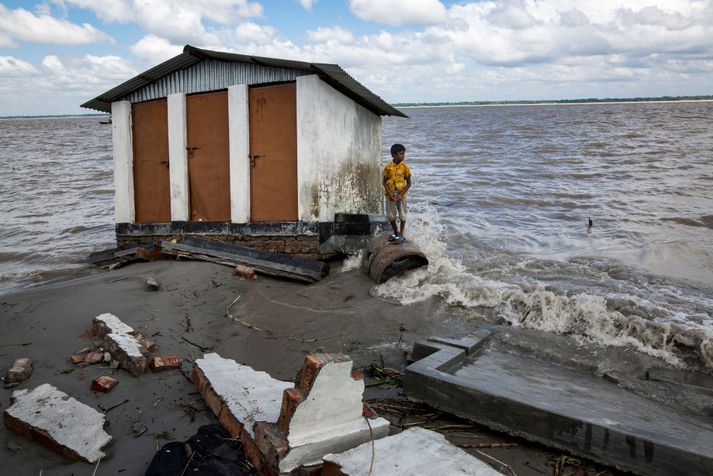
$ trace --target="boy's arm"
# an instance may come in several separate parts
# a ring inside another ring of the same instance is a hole
[[[396,199],[393,192],[388,188],[388,178],[385,176],[383,176],[382,184],[384,189],[385,189],[389,197],[392,201],[396,201]]]
[[[408,190],[410,189],[411,185],[411,177],[410,174],[407,178],[406,176],[406,186],[402,193],[402,195],[405,195]]]

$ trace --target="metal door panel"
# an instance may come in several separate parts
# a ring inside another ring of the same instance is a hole
[[[228,113],[228,91],[211,92],[186,96],[188,165],[191,215],[191,221],[230,221],[229,146]]]
[[[251,87],[249,91],[249,122],[251,173],[250,177],[251,221],[293,221],[297,219],[297,140],[296,117],[296,83],[278,85]]]
[[[132,104],[132,117],[133,163],[135,210],[135,222],[140,223],[153,223],[170,222],[171,218],[170,207],[170,189],[168,143],[167,103],[165,99]]]

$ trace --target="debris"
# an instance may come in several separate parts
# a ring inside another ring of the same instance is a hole
[[[438,433],[420,428],[412,428],[401,433],[363,444],[340,454],[329,454],[323,457],[323,475],[328,476],[364,476],[368,474],[383,475],[421,474],[476,474],[480,476],[500,476],[502,475],[483,462],[452,444]],[[372,460],[372,467],[364,463]]]
[[[78,459],[93,463],[106,455],[100,450],[113,438],[103,430],[105,422],[104,415],[73,398],[49,384],[43,384],[31,391],[25,390],[13,392],[13,404],[4,411],[4,422],[6,427],[24,436],[29,437],[70,459]]]
[[[98,407],[106,414],[110,411],[130,401],[128,400],[130,399],[126,399],[113,405],[105,409],[99,403]]]
[[[28,358],[19,358],[14,360],[11,366],[8,370],[4,379],[5,385],[4,383],[5,388],[11,388],[16,386],[28,379],[29,379],[32,374],[33,369],[31,360]]]
[[[364,380],[352,378],[352,360],[344,354],[313,354],[307,356],[294,389],[286,390],[283,395],[283,403],[278,423],[260,423],[255,426],[255,439],[265,458],[266,463],[282,472],[288,472],[300,466],[319,463],[321,457],[327,453],[344,451],[373,439],[382,438],[388,434],[390,423],[381,417],[369,421],[363,417],[364,408],[362,398],[364,387]]]
[[[158,279],[157,279],[153,277],[149,277],[145,279],[145,284],[148,291],[156,291],[160,289],[161,285]]]
[[[115,386],[119,383],[116,379],[108,376],[99,376],[93,380],[91,386],[91,390],[97,392],[108,393]]]
[[[193,346],[204,352],[212,350],[210,347],[205,347],[195,343],[182,336],[181,335],[181,339]]]
[[[104,353],[99,351],[93,351],[89,353],[84,357],[83,363],[90,365],[98,363],[103,361],[104,359]]]
[[[149,367],[152,372],[157,372],[165,370],[170,370],[180,368],[181,360],[177,355],[169,355],[165,356],[156,356],[150,359],[149,363]]]
[[[7,442],[6,447],[9,450],[15,453],[19,453],[23,451],[24,451],[24,447],[18,443],[14,441],[11,440]]]
[[[158,351],[156,343],[153,340],[136,331],[131,333],[138,342],[150,352],[155,352],[157,349]]]
[[[104,363],[108,363],[111,362],[112,358],[110,353],[108,352],[104,352],[103,357],[103,361]]]
[[[131,327],[122,322],[118,317],[108,313],[93,317],[92,326],[92,330],[95,335],[100,338],[104,338],[104,344],[107,350],[115,360],[119,361],[121,366],[136,376],[143,374],[146,368],[148,352],[135,336],[140,334]]]
[[[108,269],[112,271],[118,269],[122,267],[122,263],[120,262],[116,262],[111,264],[108,266]]]
[[[186,236],[178,243],[172,243],[164,240],[161,244],[161,251],[166,254],[222,264],[234,267],[239,264],[251,267],[257,272],[268,275],[292,279],[309,283],[315,283],[329,274],[329,265],[324,262],[264,251],[219,242],[194,236]]]
[[[147,427],[142,423],[141,422],[137,422],[132,425],[132,430],[134,437],[134,438],[138,438],[142,435],[147,431],[148,431]]]
[[[251,280],[255,278],[256,274],[254,269],[244,265],[236,264],[233,271],[233,275],[238,277],[241,279],[246,279]]]

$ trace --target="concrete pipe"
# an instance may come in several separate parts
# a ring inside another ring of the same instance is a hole
[[[396,276],[399,276],[409,270],[428,265],[428,260],[415,243],[407,241],[401,243],[388,241],[390,234],[383,234],[372,239],[366,262],[366,268],[371,279],[379,285]]]

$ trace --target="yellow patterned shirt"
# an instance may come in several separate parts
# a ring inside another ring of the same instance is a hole
[[[403,161],[397,165],[390,161],[385,167],[383,171],[383,175],[387,180],[385,193],[386,199],[391,199],[389,192],[402,194],[407,185],[407,179],[411,177],[411,173],[409,168]]]

